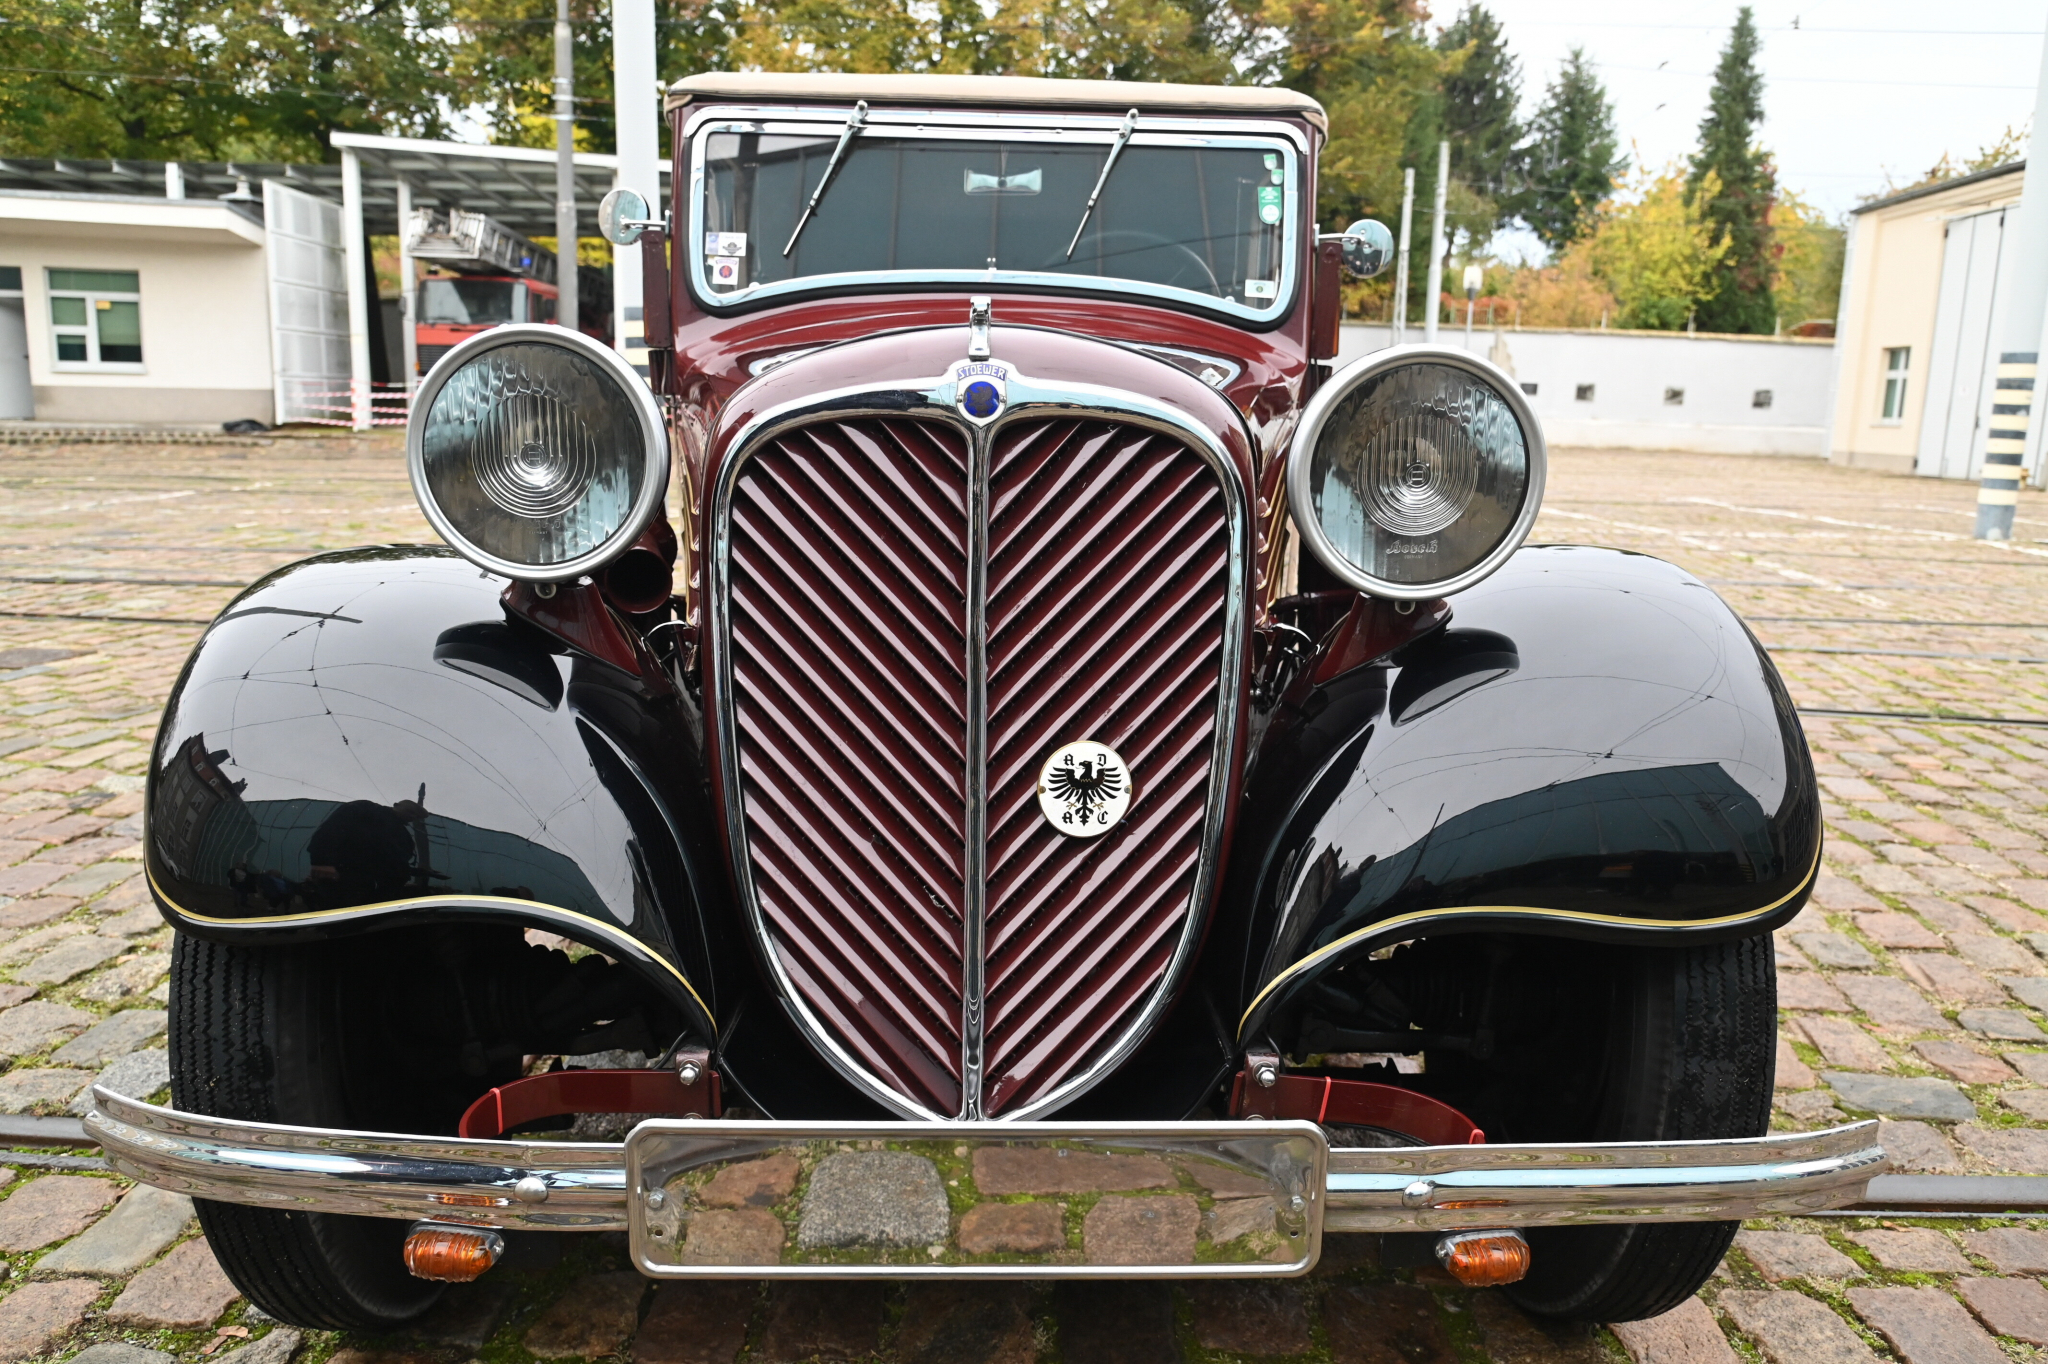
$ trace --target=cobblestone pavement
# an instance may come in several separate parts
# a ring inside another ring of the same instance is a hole
[[[196,1233],[187,1201],[109,1176],[90,1153],[0,1152],[0,1362],[78,1357],[90,1364],[231,1360],[238,1364],[449,1364],[608,1357],[658,1364],[886,1357],[908,1364],[1167,1364],[1263,1355],[1352,1364],[1622,1364],[1860,1364],[1997,1364],[2048,1347],[2048,1235],[2024,1219],[1832,1218],[1752,1224],[1702,1295],[1661,1320],[1600,1330],[1533,1323],[1499,1296],[1451,1287],[1418,1238],[1331,1237],[1317,1273],[1292,1283],[975,1287],[648,1285],[628,1273],[618,1237],[516,1237],[508,1260],[403,1340],[359,1340],[277,1326],[238,1298]],[[1972,488],[1831,469],[1804,461],[1560,452],[1538,538],[1613,544],[1675,559],[1718,588],[1774,649],[1806,720],[1828,798],[1828,864],[1813,905],[1780,935],[1779,1128],[1876,1113],[1903,1169],[2048,1174],[2048,669],[2048,496],[2022,494],[2018,543],[1998,549],[1971,541]],[[426,540],[393,439],[225,445],[12,447],[0,470],[0,711],[0,1113],[65,1113],[93,1077],[145,1097],[162,1091],[168,938],[137,876],[143,776],[159,707],[199,628],[245,582],[309,552],[383,540]]]

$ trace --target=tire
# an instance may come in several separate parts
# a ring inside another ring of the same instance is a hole
[[[1768,1131],[1776,1045],[1775,954],[1769,934],[1711,946],[1617,954],[1593,1141],[1672,1140],[1758,1136]],[[1531,1273],[1505,1292],[1521,1306],[1543,1316],[1606,1323],[1660,1316],[1696,1292],[1714,1270],[1739,1228],[1737,1221],[1550,1228],[1530,1231]]]
[[[390,974],[350,967],[358,955],[339,944],[279,948],[224,945],[180,933],[173,946],[169,1048],[174,1103],[183,1110],[222,1117],[323,1127],[423,1131],[418,1115],[447,1107],[447,1095],[422,1096],[421,1087],[446,1089],[445,1082],[406,1073],[406,1057],[419,1038],[391,1047],[376,1019],[400,1013],[373,983]],[[230,1280],[255,1304],[282,1321],[302,1328],[384,1332],[418,1317],[436,1303],[443,1286],[411,1277],[401,1260],[406,1220],[299,1212],[198,1199],[197,1213],[208,1243]],[[410,1109],[411,1124],[389,1120]]]

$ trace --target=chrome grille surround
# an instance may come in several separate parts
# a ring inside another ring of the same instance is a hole
[[[1235,464],[1216,434],[1169,405],[1121,390],[1078,383],[1038,385],[1012,369],[1007,406],[998,419],[978,429],[959,415],[951,378],[945,374],[892,387],[862,386],[823,393],[766,410],[752,418],[731,441],[709,493],[705,617],[725,827],[737,894],[768,971],[799,1027],[824,1058],[857,1089],[901,1117],[919,1120],[990,1118],[983,1105],[985,1003],[986,853],[988,837],[987,745],[989,484],[992,451],[1005,432],[1021,423],[1074,418],[1150,430],[1185,447],[1209,466],[1221,491],[1228,550],[1214,724],[1199,853],[1182,925],[1169,962],[1124,1028],[1085,1066],[996,1120],[1020,1122],[1042,1117],[1086,1090],[1131,1055],[1178,991],[1194,956],[1217,880],[1244,687],[1252,550],[1249,496]],[[743,471],[778,439],[812,424],[892,420],[952,428],[968,446],[967,728],[964,778],[967,816],[961,932],[960,1104],[957,1113],[940,1113],[897,1090],[851,1053],[795,986],[764,911],[750,845],[743,778],[733,619],[735,503]]]

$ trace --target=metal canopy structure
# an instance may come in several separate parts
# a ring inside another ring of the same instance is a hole
[[[340,241],[332,243],[347,290],[349,348],[347,383],[347,420],[359,430],[393,418],[378,410],[370,379],[369,327],[372,304],[366,283],[369,236],[398,235],[413,209],[424,206],[480,212],[526,236],[552,237],[557,229],[554,151],[336,132],[332,139],[340,164],[241,162],[197,163],[18,158],[0,158],[0,189],[160,198],[218,198],[261,222],[265,214],[265,184],[276,184],[340,206]],[[597,206],[618,181],[618,156],[580,152],[575,158],[578,235],[597,235]],[[636,288],[633,299],[615,301],[614,328],[636,368],[646,371]],[[413,317],[411,260],[400,245],[404,316]],[[415,379],[414,329],[404,327],[406,393]],[[657,203],[664,203],[668,167],[660,167],[661,184],[630,184]]]
[[[333,145],[353,153],[363,171],[363,227],[369,235],[395,235],[399,230],[397,178],[408,179],[412,206],[454,207],[487,214],[526,236],[554,236],[554,153],[550,150],[475,145],[338,133]],[[254,162],[167,163],[150,161],[0,158],[0,189],[165,197],[168,184],[182,185],[182,197],[227,199],[244,193],[252,212],[260,212],[262,182],[276,180],[339,203],[343,196],[343,165]],[[616,182],[617,157],[586,152],[576,157],[579,231],[596,236],[597,204]],[[650,196],[658,186],[633,186]]]

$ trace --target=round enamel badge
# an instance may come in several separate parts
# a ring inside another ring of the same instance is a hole
[[[1038,799],[1045,818],[1058,832],[1080,838],[1094,837],[1113,829],[1123,818],[1135,793],[1131,772],[1115,750],[1094,741],[1078,741],[1059,748],[1045,762],[1038,785]]]

